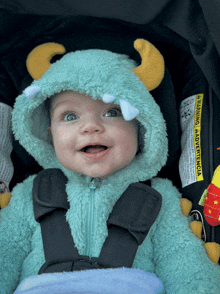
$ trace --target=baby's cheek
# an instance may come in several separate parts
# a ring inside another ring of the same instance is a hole
[[[129,145],[130,148],[136,152],[138,149],[138,123],[137,123],[133,121],[131,122],[129,122],[129,126],[124,134],[125,138],[125,139]]]

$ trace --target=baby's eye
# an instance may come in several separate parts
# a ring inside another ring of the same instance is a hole
[[[106,112],[104,116],[107,117],[121,117],[122,115],[121,111],[120,110],[115,108],[112,108],[110,109]]]
[[[78,116],[76,114],[71,112],[72,113],[65,113],[64,112],[63,117],[65,121],[70,121],[78,119]]]

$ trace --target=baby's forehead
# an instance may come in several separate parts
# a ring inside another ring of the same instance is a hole
[[[80,97],[81,99],[83,95],[83,94],[69,90],[52,95],[54,96],[51,96],[49,100],[50,100],[50,110],[53,112],[57,106],[61,103],[65,103],[71,102],[76,103],[77,101],[77,104],[81,103]]]
[[[81,94],[76,92],[69,90],[65,90],[67,91],[63,91],[59,93],[57,93],[55,94],[50,97],[50,103],[51,105],[60,100],[67,98],[69,98],[77,96],[79,94],[79,95]]]
[[[57,106],[58,106],[62,104],[73,104],[76,106],[83,106],[87,105],[92,104],[96,107],[101,107],[109,105],[116,105],[112,103],[105,103],[101,100],[97,99],[97,100],[94,99],[90,96],[82,93],[76,92],[69,90],[68,90],[60,93],[58,93],[50,97],[50,108],[52,112]]]

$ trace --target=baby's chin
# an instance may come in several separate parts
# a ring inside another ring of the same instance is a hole
[[[76,173],[80,174],[84,176],[92,178],[96,178],[100,180],[104,180],[108,178],[126,167],[126,166],[132,162],[132,160],[128,162],[126,162],[126,164],[119,165],[112,167],[104,168],[102,169],[101,167],[90,170],[80,169],[82,168],[77,169],[76,167],[72,168],[68,165],[63,165],[64,167],[73,172]]]

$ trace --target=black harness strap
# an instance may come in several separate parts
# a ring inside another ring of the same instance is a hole
[[[107,222],[108,231],[108,235],[103,245],[99,258],[83,256],[79,254],[74,242],[68,222],[66,220],[66,213],[69,208],[65,187],[68,180],[61,170],[57,169],[48,169],[40,172],[34,180],[33,189],[33,198],[34,212],[36,221],[40,223],[42,235],[45,258],[46,262],[40,269],[39,274],[44,273],[71,271],[88,269],[105,268],[132,267],[133,262],[139,245],[144,241],[151,227],[158,215],[161,207],[162,199],[160,194],[150,187],[140,183],[131,184],[117,201]]]
[[[111,214],[107,222],[108,230],[108,234],[101,251],[99,258],[99,263],[106,267],[112,267],[116,268],[124,266],[125,267],[131,268],[139,245],[141,245],[158,215],[161,208],[162,200],[161,195],[154,189],[146,185],[139,183],[134,183],[129,186],[116,203]]]
[[[69,225],[66,220],[66,213],[69,208],[69,204],[67,200],[67,195],[65,191],[67,179],[60,169],[47,169],[38,174],[34,181],[33,190],[33,201],[35,218],[41,225],[41,230],[43,242],[44,252],[46,262],[39,271],[39,273],[67,271],[72,271],[72,261],[78,260],[80,257],[74,243]]]

